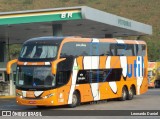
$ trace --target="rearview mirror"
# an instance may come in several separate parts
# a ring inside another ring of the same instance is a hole
[[[65,60],[67,58],[61,58],[59,59],[58,59],[54,61],[50,64],[52,64],[52,74],[54,74],[55,75],[57,71],[57,64],[60,62]]]
[[[7,64],[7,74],[10,74],[11,72],[11,68],[14,63],[17,63],[18,59],[16,59],[9,61]]]

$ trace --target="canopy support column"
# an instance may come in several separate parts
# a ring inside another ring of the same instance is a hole
[[[53,32],[53,36],[62,36],[63,35],[62,30],[62,24],[53,24],[52,26]]]

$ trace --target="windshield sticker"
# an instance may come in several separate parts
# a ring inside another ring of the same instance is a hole
[[[86,44],[82,43],[78,44],[76,44],[76,47],[86,47]]]

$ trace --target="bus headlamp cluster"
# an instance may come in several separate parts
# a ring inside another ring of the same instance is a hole
[[[17,92],[16,95],[17,96],[21,97],[22,96],[22,92]]]
[[[50,93],[52,94],[47,95],[43,97],[45,99],[53,96],[55,94]]]

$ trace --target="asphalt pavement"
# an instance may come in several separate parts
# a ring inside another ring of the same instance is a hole
[[[40,109],[34,106],[25,106],[17,105],[15,99],[16,98],[4,98],[0,99],[0,110],[25,110],[30,111],[37,110],[41,111],[46,110],[62,110],[62,112],[66,110],[103,110],[140,110],[160,110],[160,89],[149,89],[148,92],[142,95],[135,96],[133,100],[119,101],[115,100],[106,100],[95,102],[91,102],[82,104],[79,106],[75,108],[70,108],[67,106],[49,107],[44,108]],[[115,118],[120,119],[130,118],[131,119],[138,118],[142,119],[149,118],[147,119],[154,118],[160,118],[160,117],[151,116],[147,117],[145,117],[139,116],[141,117],[135,116],[127,117],[115,116],[114,118]],[[99,116],[95,118],[98,118],[100,119],[104,117]],[[91,116],[90,115],[87,119],[91,118]],[[59,118],[60,119],[62,117],[58,117],[57,119]],[[112,119],[113,117],[111,116]]]

